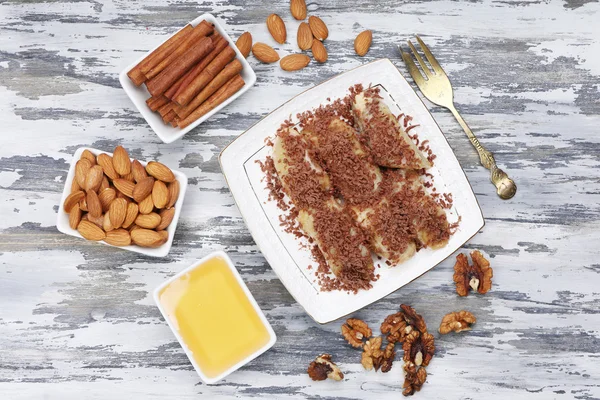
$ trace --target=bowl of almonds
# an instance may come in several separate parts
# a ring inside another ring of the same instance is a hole
[[[66,234],[152,256],[163,257],[169,253],[187,186],[187,177],[181,172],[173,170],[161,163],[153,161],[146,163],[130,158],[127,151],[121,146],[117,146],[113,154],[90,148],[79,148],[75,153],[67,177],[58,212],[57,227],[59,231]]]

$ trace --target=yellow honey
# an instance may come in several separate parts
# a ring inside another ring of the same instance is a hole
[[[270,333],[234,274],[230,269],[226,260],[221,255],[209,259],[160,290],[158,298],[173,327],[179,334],[202,372],[209,378],[216,377],[265,346],[270,341]]]

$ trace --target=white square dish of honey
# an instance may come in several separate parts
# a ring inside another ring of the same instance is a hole
[[[276,340],[276,335],[230,259],[224,252],[215,252],[179,273],[154,290],[154,299],[164,317],[201,379],[208,384],[215,383],[249,362],[273,346]]]

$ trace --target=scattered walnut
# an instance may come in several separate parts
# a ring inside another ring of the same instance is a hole
[[[315,359],[308,367],[308,374],[313,380],[318,381],[324,380],[328,378],[339,381],[343,379],[344,375],[336,365],[331,360],[331,355],[327,354],[322,354]]]
[[[415,329],[422,332],[426,332],[427,328],[423,318],[410,306],[403,304],[402,303],[400,312],[388,316],[381,325],[380,329],[383,334],[388,334],[387,339],[390,343],[403,342],[406,336]]]
[[[403,367],[405,374],[405,380],[403,386],[404,389],[403,394],[405,396],[409,396],[413,395],[416,391],[420,391],[421,387],[426,382],[427,374],[425,368],[418,366],[411,362],[406,362]]]
[[[364,345],[361,359],[361,363],[366,370],[370,370],[380,363],[379,358],[381,358],[383,354],[381,350],[382,340],[381,336],[380,337],[372,338],[366,341]]]
[[[434,337],[426,331],[422,333],[415,330],[410,333],[406,338],[403,344],[404,356],[404,361],[413,363],[418,366],[427,366],[431,360],[435,352]]]
[[[471,256],[473,261],[473,265],[469,265],[467,256],[461,253],[456,258],[456,263],[454,267],[454,274],[453,279],[456,284],[456,291],[461,296],[467,296],[471,289],[481,294],[483,294],[490,290],[492,283],[493,271],[488,260],[487,261],[479,251],[472,251]]]
[[[376,371],[380,368],[383,373],[387,373],[391,370],[393,361],[394,361],[396,353],[395,350],[395,343],[388,343],[384,351],[377,364],[375,366]]]
[[[341,330],[344,337],[353,347],[363,347],[363,339],[368,340],[372,336],[372,332],[368,325],[364,321],[357,319],[348,319],[344,325],[342,325]]]
[[[470,330],[472,324],[476,323],[476,317],[472,313],[462,310],[464,311],[454,312],[450,313],[444,316],[440,325],[439,330],[440,334],[446,334],[452,331],[456,332],[460,332],[466,330]]]

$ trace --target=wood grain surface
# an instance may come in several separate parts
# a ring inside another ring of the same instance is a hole
[[[419,32],[452,78],[457,106],[480,139],[520,187],[513,201],[500,201],[466,136],[447,111],[433,106],[431,111],[453,147],[474,188],[486,218],[486,227],[462,249],[481,249],[494,266],[494,288],[484,296],[457,297],[452,282],[452,260],[448,260],[414,282],[355,314],[377,329],[384,316],[396,311],[402,302],[415,306],[433,330],[446,312],[470,309],[479,319],[472,332],[436,337],[437,353],[428,369],[428,382],[415,399],[600,399],[600,134],[600,3],[592,0],[490,1],[410,1],[386,0],[309,2],[309,15],[318,15],[329,25],[328,61],[291,74],[248,57],[258,76],[258,83],[248,93],[174,144],[164,145],[152,132],[117,83],[120,70],[201,12],[212,12],[235,38],[248,29],[256,40],[275,45],[265,26],[266,16],[278,12],[288,24],[288,43],[276,46],[281,56],[298,51],[295,40],[298,23],[290,15],[288,1],[158,1],[0,0],[0,202],[0,399],[226,399],[237,398],[286,399],[399,399],[403,380],[400,361],[386,374],[363,371],[359,352],[347,345],[339,333],[340,320],[323,326],[313,322],[289,295],[253,243],[220,172],[217,157],[224,146],[275,107],[292,96],[340,72],[378,58],[388,57],[407,75],[394,47]],[[159,161],[186,172],[190,182],[171,254],[163,259],[150,258],[60,234],[55,226],[58,203],[73,150],[83,145],[110,151],[119,143],[138,158]],[[202,384],[152,301],[151,291],[161,282],[217,248],[228,251],[279,337],[273,349],[215,386]],[[305,373],[308,363],[320,352],[332,353],[346,375],[344,382],[312,382]],[[353,54],[353,38],[364,29],[373,29],[373,47],[363,59]]]

